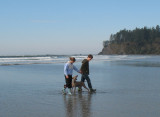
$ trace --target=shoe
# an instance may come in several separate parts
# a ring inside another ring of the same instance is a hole
[[[68,91],[68,95],[72,95],[71,90],[70,88]]]
[[[90,89],[90,92],[95,92],[97,90],[95,89]]]
[[[66,88],[62,89],[62,93],[65,94],[66,94],[66,89],[64,89]]]

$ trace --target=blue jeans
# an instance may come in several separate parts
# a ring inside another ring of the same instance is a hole
[[[87,80],[88,86],[91,90],[92,88],[92,86],[91,81],[88,75],[86,74],[82,74],[81,78],[81,82],[85,82],[83,81]]]

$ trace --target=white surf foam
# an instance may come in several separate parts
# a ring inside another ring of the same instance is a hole
[[[69,57],[67,56],[45,56],[41,57],[37,56],[38,57],[34,56],[32,58],[32,56],[30,57],[0,57],[0,65],[11,65],[28,64],[37,64],[54,63],[60,63],[65,62],[69,60]],[[149,57],[151,56],[138,56],[122,55],[94,55],[93,61],[116,61],[127,60],[144,59]],[[84,59],[88,57],[86,56],[72,56],[75,57],[77,60],[77,62],[81,62]]]

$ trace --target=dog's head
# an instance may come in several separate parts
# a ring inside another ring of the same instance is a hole
[[[76,81],[78,76],[77,74],[76,76],[72,77],[72,79]]]

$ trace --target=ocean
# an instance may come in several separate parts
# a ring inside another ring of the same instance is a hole
[[[63,69],[64,65],[68,60],[69,56],[63,55],[38,55],[33,56],[0,56],[0,117],[107,117],[160,117],[160,84],[160,56],[143,55],[94,55],[93,59],[90,63],[90,77],[93,87],[97,89],[96,93],[89,93],[84,88],[82,93],[77,92],[71,96],[67,95],[62,95],[61,91],[65,83]],[[77,61],[73,64],[78,68],[80,68],[82,60],[88,56],[82,55],[74,55]],[[81,75],[75,71],[73,75],[78,75],[78,82],[81,78]],[[88,86],[86,81],[85,83],[87,87]]]

